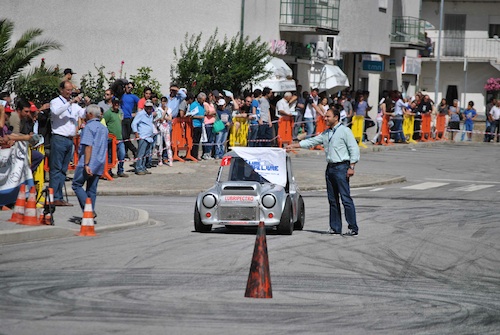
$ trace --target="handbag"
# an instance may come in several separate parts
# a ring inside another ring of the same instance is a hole
[[[221,121],[217,113],[216,116],[216,121],[213,123],[212,132],[216,134],[220,132],[225,128],[225,124]]]

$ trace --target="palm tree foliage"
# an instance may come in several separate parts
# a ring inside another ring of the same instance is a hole
[[[59,50],[62,46],[55,41],[47,39],[43,40],[37,40],[43,33],[42,29],[34,28],[25,31],[17,41],[13,43],[12,38],[14,27],[14,23],[6,18],[0,21],[0,91],[7,89],[12,81],[16,79],[24,68],[30,65],[33,59],[50,50]]]

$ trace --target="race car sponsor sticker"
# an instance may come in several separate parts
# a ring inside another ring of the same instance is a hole
[[[222,158],[221,162],[221,166],[229,166],[231,161],[231,156],[226,156]]]
[[[227,195],[223,197],[226,202],[253,202],[255,197],[254,196],[240,195]]]

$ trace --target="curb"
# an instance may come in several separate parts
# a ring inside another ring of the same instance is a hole
[[[30,229],[15,229],[0,231],[0,245],[7,244],[13,244],[27,242],[50,239],[69,237],[74,237],[79,230],[77,229],[64,228],[56,226],[37,226]],[[95,231],[98,233],[111,232],[141,226],[154,224],[154,222],[149,219],[149,213],[145,210],[134,208],[129,208],[138,212],[138,218],[133,221],[105,226],[95,226]]]

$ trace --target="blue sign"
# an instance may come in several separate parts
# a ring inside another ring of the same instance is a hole
[[[384,72],[384,62],[382,61],[375,61],[363,60],[362,63],[362,69],[365,71]]]

